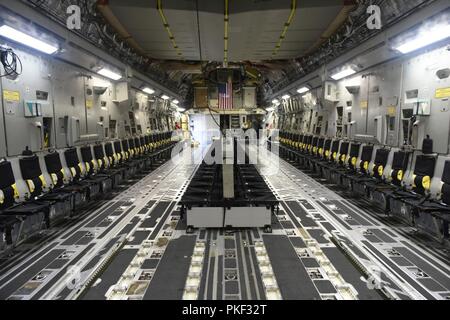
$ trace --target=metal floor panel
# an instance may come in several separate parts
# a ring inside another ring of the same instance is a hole
[[[274,270],[276,279],[282,295],[283,299],[288,300],[319,300],[320,296],[309,275],[305,267],[292,246],[287,236],[265,235],[263,239]]]
[[[153,278],[143,298],[145,300],[180,300],[183,296],[183,292],[196,240],[196,236],[183,236],[178,239],[171,241],[167,247]]]
[[[134,249],[126,249],[120,251],[115,257],[107,268],[103,272],[99,279],[100,279],[99,283],[90,287],[87,291],[82,297],[83,300],[106,300],[106,294],[110,287],[117,283],[117,282],[123,273],[137,253],[138,250]]]

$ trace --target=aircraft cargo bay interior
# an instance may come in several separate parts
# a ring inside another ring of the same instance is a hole
[[[180,301],[363,300],[450,300],[450,2],[446,0],[126,0],[0,0],[0,300],[176,300]],[[213,309],[183,309],[183,315],[196,315]]]

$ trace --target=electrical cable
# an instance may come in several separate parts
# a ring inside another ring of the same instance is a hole
[[[10,48],[4,48],[0,47],[0,62],[3,66],[5,73],[6,74],[0,75],[0,77],[12,77],[14,78],[22,74],[23,69],[22,68],[22,63],[20,59],[17,54],[15,54],[13,50]]]

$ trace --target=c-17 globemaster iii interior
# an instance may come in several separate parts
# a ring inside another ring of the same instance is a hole
[[[450,300],[450,2],[446,0],[108,0],[0,0],[0,300],[191,300],[251,300]],[[178,315],[236,313],[238,309],[202,309],[191,303]],[[257,314],[255,310],[235,302],[241,312]],[[253,307],[272,306],[267,302],[257,302]]]

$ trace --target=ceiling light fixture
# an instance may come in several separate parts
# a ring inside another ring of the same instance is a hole
[[[142,91],[146,93],[151,95],[155,93],[155,90],[152,89],[148,87],[147,87],[142,90]]]
[[[119,74],[105,68],[103,68],[99,70],[98,73],[99,74],[108,78],[116,81],[122,78],[122,75]]]
[[[356,73],[356,71],[352,68],[349,67],[339,72],[332,75],[331,78],[335,80],[339,80],[347,77]]]
[[[179,104],[179,101],[175,99],[175,100],[172,101],[172,103],[176,105],[177,104]]]
[[[0,36],[7,38],[37,50],[43,52],[47,54],[52,54],[58,51],[58,47],[44,42],[31,36],[6,25],[0,26]]]
[[[277,105],[281,104],[279,103],[281,102],[277,99],[273,99],[275,100],[272,100],[272,104]]]
[[[287,100],[290,99],[290,95],[286,94],[287,95],[283,95],[282,98],[283,100]]]
[[[307,92],[311,90],[307,87],[303,87],[299,89],[296,91],[300,94],[306,93]]]
[[[417,50],[450,37],[450,24],[442,26],[443,25],[436,25],[426,30],[424,30],[418,33],[417,36],[409,40],[403,44],[395,48],[396,50],[402,52],[400,53],[406,54]]]
[[[166,100],[170,99],[170,97],[166,95],[162,95],[162,97],[160,97],[164,100]]]

